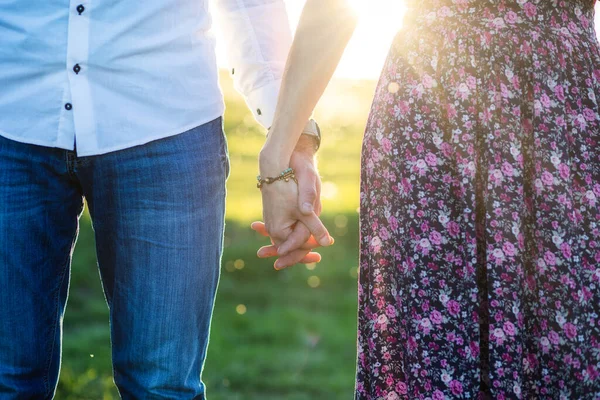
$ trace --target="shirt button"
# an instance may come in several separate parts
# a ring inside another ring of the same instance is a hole
[[[73,70],[77,75],[80,72],[81,68],[79,64],[75,64],[73,68]]]
[[[76,9],[79,15],[80,15],[84,12],[85,8],[82,4],[78,5]]]
[[[72,108],[72,104],[70,103],[66,103],[64,107],[65,107],[66,110],[71,110]]]

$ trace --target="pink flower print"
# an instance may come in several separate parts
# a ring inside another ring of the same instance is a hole
[[[542,104],[545,108],[550,108],[551,106],[551,102],[549,96],[545,93],[541,96],[540,100]]]
[[[575,338],[577,334],[577,330],[576,326],[571,323],[568,323],[568,322],[563,325],[563,329],[567,338],[572,340],[573,339]]]
[[[392,318],[396,316],[396,308],[392,305],[391,304],[386,307],[386,313],[388,317]]]
[[[427,153],[426,157],[425,155],[425,160],[428,165],[432,166],[436,166],[437,164],[437,157],[435,154],[431,153]]]
[[[381,144],[386,154],[391,154],[392,149],[392,145],[391,141],[387,138],[384,138],[381,140]]]
[[[435,400],[445,400],[445,397],[443,393],[439,390],[435,390],[432,396],[432,399]]]
[[[476,88],[477,80],[474,76],[470,76],[466,79],[466,83],[468,87],[468,88],[472,90]]]
[[[510,97],[510,93],[507,86],[505,84],[501,84],[500,92],[501,92],[502,97],[507,98],[509,98]]]
[[[514,171],[512,166],[510,163],[506,162],[504,162],[501,169],[505,176],[513,176]]]
[[[594,366],[590,364],[587,368],[586,371],[591,381],[598,379],[596,378],[600,377],[600,373],[595,366]]]
[[[460,227],[459,224],[453,221],[449,221],[446,227],[451,237],[457,237],[460,231]]]
[[[406,115],[410,110],[409,103],[406,101],[400,101],[398,105],[398,108],[400,112],[402,115]]]
[[[478,356],[480,352],[479,343],[475,342],[471,342],[469,345],[469,347],[471,354],[473,357],[477,357]]]
[[[374,253],[379,253],[381,249],[382,242],[380,238],[378,237],[373,237],[370,243],[371,248]]]
[[[515,256],[516,252],[516,249],[513,243],[509,242],[505,242],[503,245],[503,249],[502,249],[505,255],[509,256],[507,257],[511,257]]]
[[[439,8],[437,15],[438,14],[439,17],[445,17],[452,16],[453,14],[450,8],[446,6]]]
[[[542,337],[540,340],[540,346],[541,346],[544,353],[547,353],[549,350],[550,346],[550,342],[548,338],[546,337]]]
[[[509,336],[514,336],[515,334],[515,327],[513,323],[509,321],[505,321],[503,327],[504,332]]]
[[[517,22],[518,18],[517,14],[513,11],[508,11],[505,17],[505,21],[510,24],[513,24]]]
[[[565,101],[565,97],[564,88],[562,85],[556,85],[554,89],[555,96],[556,96],[559,101],[563,102]]]
[[[453,300],[449,300],[446,304],[446,308],[447,308],[449,313],[453,316],[457,316],[460,311],[460,305],[457,301]]]
[[[425,87],[426,88],[431,88],[435,85],[435,81],[434,80],[430,75],[426,74],[424,74],[422,78],[422,83]]]
[[[548,186],[549,186],[553,185],[554,181],[554,177],[553,176],[550,172],[546,171],[545,170],[542,174],[541,178],[543,183]]]
[[[431,244],[429,240],[426,238],[424,238],[420,240],[418,245],[421,249],[426,250],[430,249],[431,248]]]
[[[571,247],[567,242],[563,242],[560,246],[563,256],[568,259],[572,257]]]
[[[430,318],[433,323],[437,325],[441,324],[443,320],[442,315],[438,310],[434,310],[430,315]]]
[[[497,17],[491,23],[494,28],[499,29],[503,28],[506,26],[504,21],[501,17]]]
[[[532,18],[536,16],[537,12],[537,7],[533,4],[529,2],[528,2],[524,4],[524,10],[527,17]]]
[[[550,331],[548,334],[548,338],[550,342],[554,345],[558,345],[560,342],[560,337],[558,333],[554,331]]]
[[[387,394],[386,400],[398,400],[399,398],[398,394],[395,392],[391,392]],[[391,378],[393,384],[393,378],[389,377],[387,379],[388,382]]]
[[[424,333],[427,334],[431,331],[432,325],[431,321],[427,318],[423,318],[420,322],[420,327],[422,328]]]
[[[449,385],[452,393],[456,396],[460,395],[463,391],[463,387],[461,383],[460,382],[456,380],[452,380]]]
[[[568,180],[570,177],[570,167],[563,163],[560,163],[558,167],[560,177],[564,180]]]
[[[458,99],[465,100],[468,98],[471,92],[469,88],[466,83],[461,83],[457,88],[456,92],[456,96]]]
[[[546,263],[548,265],[552,266],[556,265],[556,257],[554,253],[548,250],[548,251],[545,252],[544,256],[544,260]]]
[[[442,236],[439,232],[435,231],[432,231],[430,234],[429,238],[431,242],[435,245],[440,245],[442,242]]]
[[[386,379],[386,383],[388,386],[392,386],[394,382],[394,381],[393,377],[390,375],[388,375]],[[390,395],[392,394],[396,396],[395,398],[397,398],[397,394],[395,392],[391,392]],[[390,397],[388,394],[388,399],[390,399]]]
[[[402,382],[398,382],[396,385],[396,391],[401,394],[403,395],[407,394],[407,387],[406,383]]]
[[[440,147],[444,156],[444,157],[448,157],[452,154],[453,150],[451,145],[449,143],[443,142],[445,143],[442,143],[441,147]]]
[[[424,175],[425,174],[427,169],[427,165],[425,161],[423,159],[419,159],[415,164],[415,167],[420,175]]]
[[[380,230],[379,231],[380,236],[382,241],[384,241],[388,240],[391,236],[388,230],[385,226],[382,226]]]
[[[497,248],[492,251],[492,255],[495,259],[497,263],[504,261],[505,255],[502,249]]]
[[[591,190],[590,190],[586,192],[585,197],[588,202],[592,205],[595,205],[596,201],[596,197],[595,193]]]
[[[592,122],[590,121],[595,121],[597,117],[596,113],[591,109],[589,108],[585,108],[583,111],[583,115],[586,120]]]

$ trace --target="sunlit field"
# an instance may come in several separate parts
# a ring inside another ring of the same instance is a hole
[[[223,74],[222,83],[227,98],[226,127],[232,170],[228,183],[227,223],[222,276],[215,311],[209,352],[204,375],[210,400],[287,399],[347,399],[352,397],[355,360],[358,180],[361,139],[375,82],[337,80],[332,85],[315,113],[322,126],[324,138],[319,158],[324,184],[324,220],[336,239],[336,245],[322,252],[324,259],[320,265],[298,266],[289,271],[275,272],[270,262],[258,260],[254,253],[264,241],[250,230],[249,223],[260,216],[260,194],[255,185],[257,166],[256,156],[264,140],[264,134],[252,118],[240,96],[232,89],[229,77]],[[81,231],[74,259],[69,302],[64,323],[63,361],[57,399],[117,399],[118,395],[113,383],[111,372],[108,314],[97,273],[93,240],[88,213],[81,220]]]

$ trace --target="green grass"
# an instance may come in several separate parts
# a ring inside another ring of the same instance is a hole
[[[352,397],[355,363],[357,246],[358,242],[358,191],[360,142],[373,89],[373,82],[334,82],[315,113],[322,126],[324,138],[319,158],[324,184],[324,221],[336,238],[336,245],[322,251],[323,262],[315,266],[298,266],[282,272],[274,272],[271,262],[257,259],[254,252],[266,241],[249,229],[249,222],[260,217],[260,195],[253,184],[257,168],[256,157],[265,137],[253,120],[240,97],[232,91],[229,77],[221,77],[227,101],[226,127],[233,169],[228,184],[227,223],[222,275],[214,315],[210,345],[204,375],[210,400],[262,399],[347,399]],[[57,399],[117,399],[118,395],[112,380],[108,316],[96,266],[93,234],[88,214],[81,219],[81,230],[73,261],[70,297],[64,324],[63,359]]]

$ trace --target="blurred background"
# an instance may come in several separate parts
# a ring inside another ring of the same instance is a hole
[[[323,181],[323,219],[336,239],[336,245],[322,251],[323,260],[320,264],[300,265],[286,271],[274,272],[272,262],[256,259],[256,250],[267,242],[248,227],[261,216],[260,194],[254,184],[257,168],[257,155],[264,141],[264,132],[253,119],[225,71],[220,75],[227,106],[225,121],[232,171],[228,183],[227,221],[221,281],[214,314],[210,344],[204,375],[209,400],[349,399],[353,396],[355,357],[359,182],[361,140],[378,73],[394,35],[401,25],[404,8],[401,0],[350,0],[362,18],[337,73],[315,113],[323,132],[323,144],[319,152],[320,168]],[[81,229],[73,260],[70,296],[64,323],[63,359],[57,399],[119,399],[112,380],[108,315],[96,265],[93,233],[88,212],[81,217]],[[286,0],[290,22],[295,27],[305,0]],[[219,59],[224,61],[224,50],[219,48]]]

